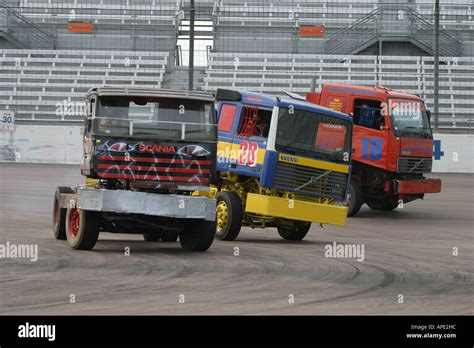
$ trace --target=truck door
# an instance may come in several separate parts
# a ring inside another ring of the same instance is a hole
[[[234,173],[255,176],[259,176],[264,159],[270,125],[272,110],[249,105],[243,105],[239,103],[223,102],[219,105],[218,112],[218,132],[219,136],[218,145],[218,156],[217,170],[223,172],[229,171]]]
[[[241,109],[240,104],[228,102],[221,102],[218,107],[218,112],[217,116],[218,124],[218,136],[217,159],[217,171],[227,172],[229,168],[229,163],[235,160],[232,155],[232,145],[237,126],[239,119],[238,115]]]
[[[353,155],[351,159],[384,169],[386,168],[387,157],[389,145],[388,142],[388,132],[384,130],[386,119],[382,109],[382,105],[383,101],[378,99],[367,99],[358,97],[354,97],[351,104],[354,124],[353,139]]]
[[[236,161],[229,164],[229,170],[234,173],[252,176],[260,176],[261,171],[264,160],[272,112],[272,110],[261,107],[247,105],[243,105],[241,109],[237,128],[233,140],[233,151],[237,152]]]

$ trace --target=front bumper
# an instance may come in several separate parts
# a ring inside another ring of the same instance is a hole
[[[292,202],[284,198],[248,193],[247,195],[245,211],[248,212],[268,216],[310,222],[324,223],[342,226],[345,226],[347,215],[347,207],[315,203],[298,200],[292,200]]]
[[[204,219],[210,221],[215,221],[216,200],[202,196],[170,195],[121,190],[111,190],[83,188],[81,187],[77,189],[76,194],[70,194],[62,195],[61,200],[61,207],[66,208],[72,206],[85,210],[132,214],[140,214],[164,217],[178,218],[187,219]]]
[[[441,179],[407,179],[405,180],[395,180],[395,192],[402,194],[416,194],[433,193],[437,193],[441,192]]]

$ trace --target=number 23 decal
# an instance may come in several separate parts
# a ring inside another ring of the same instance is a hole
[[[239,150],[239,159],[238,163],[242,165],[256,166],[257,162],[258,143],[254,142],[243,141],[240,143]]]
[[[368,159],[376,161],[380,160],[382,156],[383,140],[382,138],[374,137],[371,138],[367,137],[368,138],[363,138],[360,140],[362,144],[362,159]]]

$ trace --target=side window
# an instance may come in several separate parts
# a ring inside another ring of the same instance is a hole
[[[94,110],[95,110],[95,99],[90,99],[89,106],[89,115],[92,115]]]
[[[385,125],[384,117],[381,111],[382,106],[380,101],[372,100],[360,99],[356,99],[354,102],[353,121],[355,125],[361,126],[378,130],[380,130],[380,127]]]
[[[220,131],[229,132],[231,131],[235,116],[237,107],[235,105],[225,104],[224,104],[221,109],[220,118],[219,116],[218,130]]]
[[[269,133],[272,111],[255,107],[246,106],[242,110],[242,115],[237,134],[237,136],[242,137],[250,137],[254,136],[267,138]]]
[[[85,131],[86,133],[90,133],[92,130],[92,115],[94,114],[95,106],[95,98],[92,98],[89,103],[89,114],[88,114],[86,119],[87,121],[87,125]]]
[[[89,134],[87,133],[91,132],[92,126],[92,115],[95,108],[95,98],[91,98],[86,104],[88,108],[86,111],[85,124],[84,131],[84,135]]]

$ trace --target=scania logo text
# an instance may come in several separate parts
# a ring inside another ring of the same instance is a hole
[[[150,152],[155,153],[153,152],[175,153],[177,149],[173,146],[167,145],[157,145],[149,144],[151,145],[140,144],[138,148],[140,152]]]

